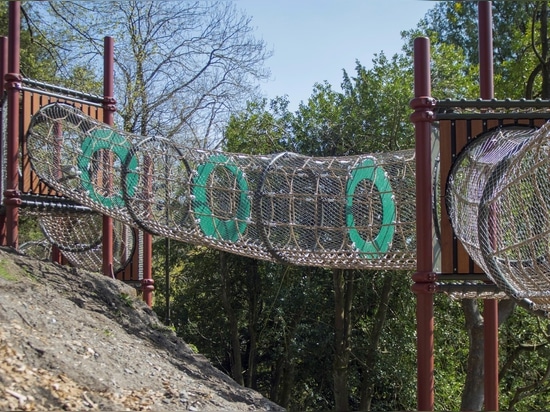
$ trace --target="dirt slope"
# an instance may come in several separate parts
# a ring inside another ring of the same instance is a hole
[[[36,260],[0,247],[0,410],[83,410],[226,411],[283,410],[256,392],[243,388],[209,364],[205,358],[196,354],[171,331],[166,329],[147,306],[136,297],[133,289],[123,284],[100,275]]]

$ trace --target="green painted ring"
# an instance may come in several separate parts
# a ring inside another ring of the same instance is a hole
[[[92,199],[109,208],[123,206],[124,202],[122,193],[122,189],[112,196],[108,197],[96,193],[88,167],[94,153],[100,150],[108,150],[115,154],[123,164],[130,151],[130,144],[124,137],[117,133],[108,129],[98,129],[91,132],[90,136],[86,137],[81,145],[82,152],[77,161],[77,165],[81,173],[81,182],[82,186],[89,194]],[[128,173],[126,179],[126,186],[127,192],[131,197],[135,193],[138,177],[137,173]],[[136,170],[138,161],[134,156],[130,161],[128,165],[128,170]]]
[[[248,185],[241,170],[223,155],[211,155],[206,163],[200,165],[197,169],[197,175],[192,181],[193,207],[194,212],[199,220],[199,225],[202,231],[206,236],[233,242],[236,242],[245,230],[247,226],[246,220],[250,217],[251,205],[248,196]],[[223,220],[214,216],[212,211],[208,204],[207,191],[206,185],[209,177],[215,168],[220,166],[228,170],[236,179],[240,191],[239,198],[239,202],[235,216],[227,220]]]
[[[350,240],[355,244],[355,248],[361,252],[362,257],[369,259],[374,259],[379,258],[381,254],[386,253],[389,249],[391,245],[395,231],[396,207],[390,182],[382,168],[376,165],[372,158],[366,158],[359,166],[354,168],[350,178],[347,183],[346,192],[346,223]],[[372,181],[379,192],[382,206],[382,221],[380,230],[375,239],[371,240],[364,239],[356,228],[352,207],[354,194],[358,184],[364,180]]]

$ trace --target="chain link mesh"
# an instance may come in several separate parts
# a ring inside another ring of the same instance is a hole
[[[210,246],[236,254],[288,264],[361,269],[414,269],[416,265],[415,160],[413,151],[342,157],[313,158],[292,153],[258,156],[192,149],[161,138],[144,138],[110,128],[66,104],[44,106],[33,118],[26,138],[32,167],[44,182],[70,199],[117,220],[119,248],[115,258],[122,262],[137,242],[130,237],[128,225],[139,227],[151,233],[186,242]],[[547,202],[550,198],[549,163],[549,125],[537,130],[530,127],[508,126],[489,131],[471,141],[455,160],[447,182],[446,198],[447,208],[454,232],[474,260],[503,292],[531,305],[530,309],[547,311],[550,304],[550,222]],[[71,259],[81,263],[83,252],[88,265],[101,267],[100,226],[91,219],[85,224],[78,217],[42,217],[44,233]],[[463,292],[450,288],[450,293],[471,294],[469,289]],[[497,292],[486,291],[490,298]]]

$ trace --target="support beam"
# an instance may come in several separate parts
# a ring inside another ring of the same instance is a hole
[[[4,36],[0,38],[0,78],[2,95],[4,95],[5,89],[5,77],[8,72],[8,38]],[[6,220],[6,215],[5,212],[0,215],[0,246],[7,246]],[[4,151],[6,146],[4,139],[8,137],[1,133],[0,136],[0,159],[4,159],[5,155]],[[0,193],[3,194],[5,189],[4,184],[5,178],[4,171],[4,167],[0,167]],[[2,129],[8,125],[2,124]],[[2,116],[2,120],[6,117]]]
[[[116,102],[114,98],[114,41],[112,37],[105,37],[104,42],[104,90],[103,113],[103,122],[111,126],[114,124],[114,114],[116,110]],[[102,271],[104,275],[114,277],[113,262],[113,220],[109,216],[103,215],[102,243],[103,259]],[[111,174],[108,174],[107,179],[111,179]],[[106,161],[110,161],[108,158]]]
[[[417,400],[418,410],[429,411],[434,410],[434,322],[433,297],[436,277],[433,271],[433,256],[432,233],[433,226],[432,213],[431,123],[434,115],[431,110],[435,105],[435,101],[431,96],[430,51],[429,38],[421,37],[414,40],[414,89],[415,97],[410,104],[414,111],[410,118],[415,127],[417,169],[416,167],[416,224],[417,242],[417,271],[413,276],[414,284],[412,289],[417,296]]]
[[[483,318],[484,316],[484,388],[485,410],[490,411],[496,411],[499,409],[498,360],[499,356],[498,339],[498,301],[494,299],[489,299],[484,301]],[[480,97],[485,100],[494,99],[493,47],[492,24],[492,1],[478,1],[478,15],[480,78]]]
[[[21,195],[19,189],[19,169],[18,165],[19,145],[19,121],[20,117],[19,104],[20,94],[22,79],[20,73],[20,28],[21,10],[19,1],[9,1],[9,28],[8,47],[9,51],[8,72],[5,76],[5,85],[7,93],[8,110],[7,139],[7,148],[6,158],[7,162],[6,175],[6,185],[4,188],[4,204],[6,208],[6,245],[17,250],[19,245],[18,232],[19,208],[21,201]]]

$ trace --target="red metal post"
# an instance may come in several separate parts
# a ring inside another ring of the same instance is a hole
[[[116,102],[114,98],[114,41],[112,37],[105,37],[104,42],[104,90],[103,113],[103,122],[109,125],[114,125],[114,114],[116,110]],[[104,275],[113,277],[113,219],[105,215],[103,217],[103,227],[102,231],[103,235],[102,247],[103,253],[103,262],[102,271]]]
[[[142,297],[148,306],[152,307],[153,302],[154,280],[152,276],[152,235],[145,232],[143,234],[143,247],[142,266],[143,270],[142,272],[143,276],[141,281]],[[144,156],[142,167],[149,177],[148,177],[146,186],[148,191],[152,191],[153,187],[151,178],[154,167],[152,160],[149,156]]]
[[[7,93],[8,110],[7,137],[7,150],[6,185],[4,189],[4,203],[6,207],[6,239],[7,246],[18,249],[18,230],[19,208],[21,201],[19,189],[19,171],[18,165],[19,143],[19,99],[22,79],[20,73],[20,1],[10,1],[9,4],[8,52],[9,56],[8,67],[8,72],[5,76],[5,85]]]
[[[143,243],[144,241],[143,250],[143,277],[141,281],[142,293],[143,299],[148,306],[152,307],[153,302],[154,280],[152,277],[152,234],[145,232],[143,234]]]
[[[0,39],[0,80],[2,83],[2,94],[4,91],[4,80],[5,76],[8,71],[8,61],[9,57],[8,52],[8,37],[2,36]]]
[[[0,78],[2,95],[4,94],[5,86],[4,82],[5,76],[8,72],[8,37],[0,37]],[[0,133],[0,193],[4,193],[4,178],[5,180],[4,171],[6,165],[3,164],[4,160],[4,138],[5,138],[4,134]],[[7,243],[6,232],[6,215],[4,213],[0,215],[0,245],[4,247]],[[2,124],[1,126],[3,129],[6,125]]]
[[[497,411],[499,408],[499,385],[498,360],[499,356],[498,339],[498,301],[494,299],[488,299],[484,301],[484,308],[483,312],[484,320],[484,388],[485,410],[490,411]],[[492,18],[492,1],[478,1],[479,58],[480,64],[480,97],[483,99],[490,99],[494,98],[493,53]]]
[[[494,98],[493,54],[492,18],[492,1],[478,1],[478,15],[479,47],[480,77],[480,97],[483,99],[490,99]]]
[[[63,140],[63,129],[61,123],[57,123],[54,125],[55,135],[55,149],[53,153],[54,160],[53,164],[56,165],[55,176],[56,174],[56,179],[62,179],[62,174],[61,165],[62,163],[61,156]],[[57,263],[62,264],[63,260],[62,251],[55,245],[51,245],[51,261]]]
[[[435,101],[431,96],[430,53],[430,46],[429,39],[425,37],[415,38],[414,45],[414,90],[415,96],[410,105],[414,110],[411,119],[415,126],[416,150],[416,222],[417,244],[417,271],[413,276],[414,284],[412,289],[417,296],[417,398],[418,410],[429,411],[434,410],[434,327],[433,294],[435,290],[435,274],[433,270],[433,256],[432,233],[433,226],[432,211],[431,124],[433,120],[433,113],[431,109],[435,106]]]

